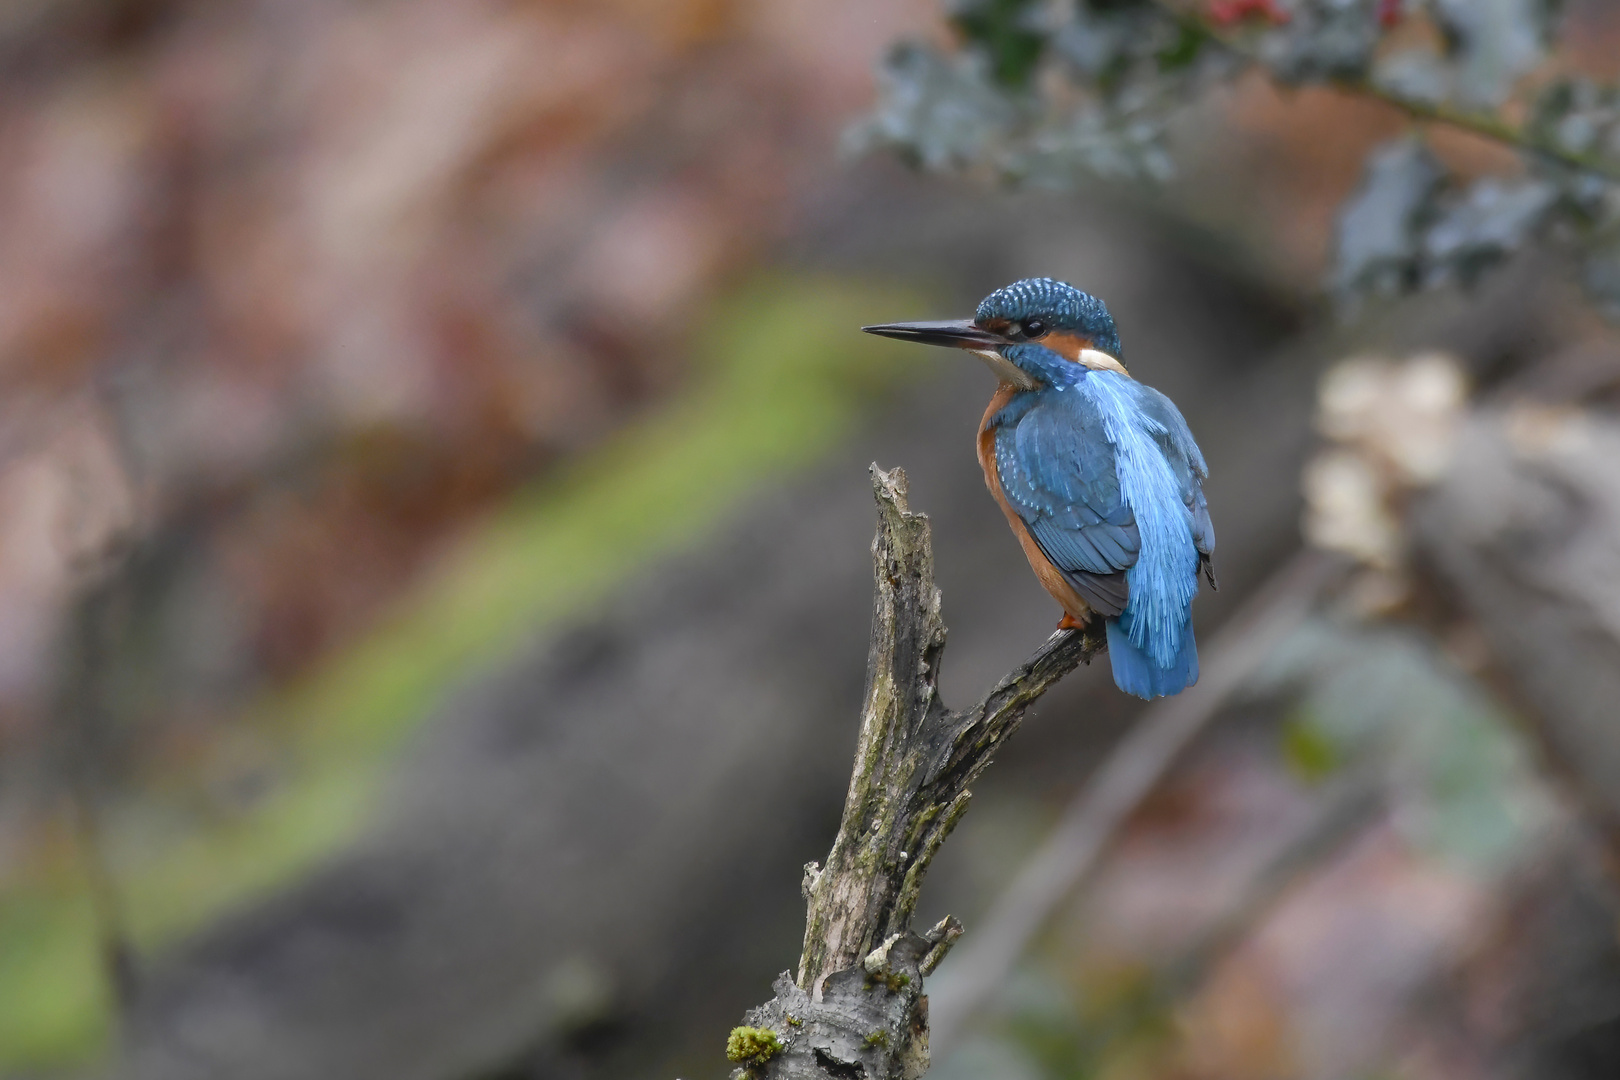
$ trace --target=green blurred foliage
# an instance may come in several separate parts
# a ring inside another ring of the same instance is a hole
[[[952,24],[967,40],[983,50],[989,58],[991,72],[998,83],[1009,88],[1027,87],[1045,47],[1045,36],[1038,31],[1033,20],[1039,16],[1042,5],[1039,0],[960,0],[950,11],[949,17]]]
[[[1293,770],[1312,779],[1378,755],[1404,811],[1394,818],[1409,840],[1427,853],[1485,875],[1502,869],[1532,836],[1547,810],[1523,741],[1510,718],[1480,686],[1448,662],[1426,639],[1400,630],[1353,627],[1319,619],[1307,624],[1272,657],[1258,680],[1260,688],[1293,696],[1297,703],[1283,731],[1282,753]]]
[[[1304,715],[1296,715],[1283,724],[1281,747],[1284,759],[1292,772],[1309,783],[1317,783],[1336,772],[1343,762],[1340,748]]]
[[[1176,1036],[1174,1001],[1154,972],[1144,966],[1121,967],[1108,972],[1087,971],[1082,992],[1039,964],[1024,964],[998,996],[997,1021],[966,1040],[928,1074],[936,1080],[964,1080],[981,1077],[1027,1077],[1031,1080],[1092,1080],[1110,1076],[1151,1075]]]

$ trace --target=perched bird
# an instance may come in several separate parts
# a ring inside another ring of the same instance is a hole
[[[1202,487],[1207,465],[1182,415],[1167,396],[1132,379],[1120,359],[1121,347],[1113,319],[1102,301],[1062,281],[1037,277],[1016,282],[986,296],[971,321],[894,323],[862,327],[867,333],[970,351],[984,360],[1000,380],[977,434],[978,455],[988,487],[1005,514],[1039,581],[1065,610],[1059,628],[1083,627],[1093,616],[1104,618],[1114,678],[1120,689],[1144,699],[1174,694],[1197,681],[1199,668],[1190,611],[1201,569],[1215,587],[1211,561],[1215,537]]]

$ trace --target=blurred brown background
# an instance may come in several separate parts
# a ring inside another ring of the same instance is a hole
[[[1250,79],[1202,104],[1183,133],[1183,173],[1166,188],[1014,193],[840,152],[840,133],[872,103],[872,66],[897,36],[949,38],[934,3],[358,0],[12,0],[0,16],[0,1074],[22,1076],[443,1079],[722,1076],[724,1032],[798,954],[800,865],[826,851],[844,790],[866,648],[871,516],[865,464],[904,465],[934,529],[952,641],[944,685],[953,702],[976,696],[1045,637],[1055,616],[982,488],[970,442],[990,380],[955,357],[919,357],[854,332],[862,322],[965,314],[984,291],[1024,275],[1058,275],[1108,299],[1136,374],[1180,402],[1210,459],[1223,589],[1198,604],[1205,640],[1296,546],[1321,373],[1347,356],[1445,350],[1480,402],[1556,392],[1606,424],[1620,352],[1553,257],[1520,257],[1473,292],[1428,295],[1344,324],[1318,298],[1334,213],[1368,148],[1402,126],[1392,110],[1322,89],[1285,93]],[[1468,629],[1374,599],[1299,632],[1158,792],[936,1073],[964,1077],[1620,1077],[1620,909],[1589,816],[1540,756]],[[938,867],[924,907],[974,923],[1139,709],[1095,669],[1069,679],[996,767]],[[1372,729],[1404,732],[1387,812],[1311,858],[1173,998],[1141,1005],[1140,986],[1185,950],[1314,808],[1345,747]],[[1620,18],[1610,4],[1572,5],[1568,50],[1594,70],[1620,56]],[[1465,171],[1497,167],[1491,147],[1454,135],[1438,148]]]

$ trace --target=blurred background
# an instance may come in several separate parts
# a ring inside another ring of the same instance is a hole
[[[1108,300],[1133,373],[1179,402],[1209,459],[1221,588],[1196,606],[1206,665],[1189,745],[1154,762],[1150,784],[1092,859],[1061,842],[1119,743],[1170,715],[1117,693],[1103,664],[1052,691],[984,782],[928,882],[924,915],[958,914],[968,934],[935,979],[937,1077],[1394,1080],[1620,1077],[1620,337],[1603,313],[1620,303],[1620,10],[1606,0],[1317,0],[1202,3],[870,0],[10,0],[0,16],[0,1075],[18,1077],[466,1080],[725,1076],[724,1034],[799,955],[802,863],[824,856],[838,822],[857,722],[870,617],[871,461],[908,470],[914,507],[931,515],[950,642],[942,686],[954,705],[974,700],[1046,638],[1057,618],[982,485],[972,441],[992,380],[973,361],[859,335],[863,322],[967,315],[983,293],[1024,275],[1060,276]],[[969,951],[1048,859],[1067,875],[1012,952]]]

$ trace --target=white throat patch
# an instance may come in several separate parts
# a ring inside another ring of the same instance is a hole
[[[996,375],[1001,382],[1012,384],[1024,390],[1034,389],[1038,384],[1034,378],[993,349],[974,349],[969,351],[981,358]]]
[[[1076,358],[1079,363],[1092,370],[1106,370],[1128,375],[1127,370],[1119,360],[1109,354],[1093,349],[1082,349]]]

